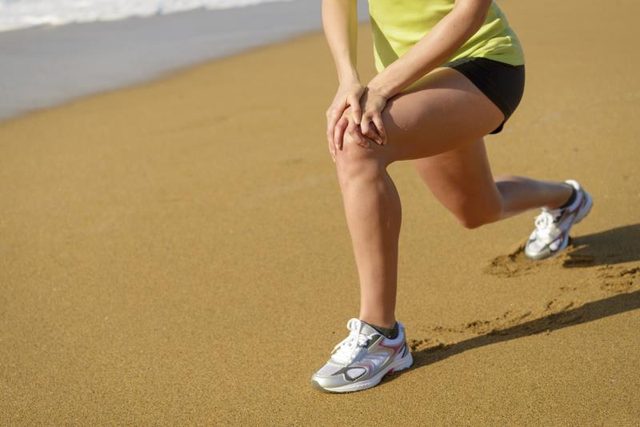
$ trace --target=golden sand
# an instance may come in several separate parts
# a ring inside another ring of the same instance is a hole
[[[311,35],[191,69],[145,85],[104,94],[0,124],[0,424],[115,424],[372,425],[634,425],[640,418],[640,182],[638,171],[640,123],[640,57],[636,53],[638,1],[620,0],[605,7],[588,1],[509,2],[503,6],[526,48],[527,84],[524,100],[501,134],[487,138],[494,171],[550,179],[578,178],[594,196],[595,205],[590,217],[574,229],[574,246],[559,258],[536,263],[525,260],[518,248],[531,230],[534,212],[473,231],[463,230],[427,191],[408,163],[390,167],[403,201],[398,316],[405,323],[416,361],[415,368],[393,376],[372,390],[346,395],[323,395],[308,386],[309,376],[325,361],[332,346],[346,335],[345,322],[358,313],[356,274],[333,165],[326,149],[323,113],[336,88],[333,67],[321,34]],[[362,76],[372,76],[371,38],[365,26],[360,37]]]

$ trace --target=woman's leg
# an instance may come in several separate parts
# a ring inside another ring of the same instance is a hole
[[[571,195],[572,187],[565,183],[542,181],[521,177],[507,176],[493,180],[483,138],[472,143],[434,156],[413,161],[416,169],[431,191],[442,204],[455,215],[462,225],[468,228],[475,228],[485,224],[509,217],[528,210],[541,207],[556,208],[565,203]]]
[[[360,319],[377,326],[392,328],[395,322],[395,308],[398,253],[398,241],[401,222],[401,206],[399,196],[392,180],[386,170],[387,164],[373,151],[357,146],[349,136],[345,134],[344,149],[336,157],[336,164],[347,222],[352,241],[360,283]]]
[[[383,147],[372,143],[368,149],[358,145],[358,136],[345,133],[343,148],[336,156],[336,166],[359,275],[361,295],[360,319],[378,326],[393,327],[397,278],[398,239],[401,221],[401,209],[398,194],[386,169],[393,161],[415,159],[419,171],[441,202],[448,208],[467,226],[476,226],[499,219],[512,212],[555,203],[567,189],[563,184],[552,184],[548,187],[529,179],[524,183],[533,189],[530,196],[516,196],[523,187],[515,179],[499,185],[493,181],[481,138],[497,127],[504,117],[501,111],[464,76],[451,68],[440,68],[429,74],[416,90],[393,99],[382,114],[388,141]],[[505,193],[517,194],[503,197],[502,186]]]

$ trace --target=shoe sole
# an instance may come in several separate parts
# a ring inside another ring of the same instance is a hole
[[[561,245],[555,251],[543,252],[537,255],[531,255],[524,253],[527,257],[533,260],[539,261],[540,260],[552,258],[556,256],[568,247],[570,240],[569,233],[568,231]],[[593,204],[593,200],[589,193],[583,190],[582,189],[586,202],[585,206],[579,211],[574,220],[570,227],[572,227],[582,221],[590,212],[592,208]]]
[[[323,392],[334,393],[343,393],[359,391],[371,388],[379,384],[385,376],[400,371],[404,370],[412,366],[413,362],[413,358],[410,351],[406,356],[394,362],[381,371],[375,376],[367,380],[332,388],[322,387],[319,383],[314,380],[311,381],[313,387]]]

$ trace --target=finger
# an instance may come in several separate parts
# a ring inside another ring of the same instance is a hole
[[[340,118],[347,107],[346,100],[337,104],[332,104],[329,108],[327,112],[327,132],[328,138],[330,141],[333,137],[333,130],[337,122]]]
[[[339,118],[339,116],[334,109],[332,112],[328,114],[327,119],[327,138],[329,142],[333,142],[333,135],[334,129]]]
[[[377,131],[375,127],[370,125],[368,131],[364,136],[373,141],[378,145],[382,145],[382,139],[380,135]]]
[[[333,140],[336,150],[341,150],[343,145],[343,138],[345,130],[349,122],[347,118],[343,117],[338,122],[335,127],[334,132]]]
[[[368,135],[370,131],[370,117],[368,113],[364,113],[362,117],[362,120],[360,124],[360,128],[363,135]]]
[[[359,125],[361,121],[362,117],[362,110],[360,105],[360,101],[359,97],[354,94],[353,94],[349,96],[349,103],[351,108],[352,118],[355,123]]]
[[[345,130],[344,132],[345,136],[347,134],[354,140],[355,140],[358,145],[362,145],[362,142],[358,136],[358,126],[354,121],[350,120],[349,119],[349,124]]]
[[[386,141],[386,135],[383,122],[381,115],[377,114],[373,116],[372,120],[375,126],[377,131],[376,133],[378,138],[376,141],[377,142],[381,145],[383,145]]]
[[[336,158],[335,148],[332,142],[330,141],[328,144],[329,151],[332,159],[335,164]]]
[[[348,133],[350,137],[354,139],[358,145],[359,145],[366,148],[367,144],[364,137],[361,133],[358,125],[356,124],[352,121],[350,121],[345,133],[346,134]]]

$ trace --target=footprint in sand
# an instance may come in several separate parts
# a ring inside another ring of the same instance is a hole
[[[524,245],[522,244],[515,248],[506,255],[502,255],[494,258],[484,270],[485,273],[499,277],[507,278],[516,277],[532,273],[538,268],[539,262],[535,262],[527,258],[524,254]]]
[[[606,265],[598,269],[598,277],[601,281],[600,285],[600,289],[609,292],[617,294],[622,293],[626,293],[636,288],[640,288],[640,266],[628,267]]]
[[[570,240],[568,248],[557,256],[545,260],[537,261],[532,260],[526,257],[524,253],[524,243],[515,247],[506,255],[502,255],[494,258],[484,270],[485,273],[499,277],[508,278],[516,277],[531,274],[541,268],[550,266],[567,268],[582,267],[587,267],[595,264],[595,257],[591,255],[582,253],[581,248],[577,248],[573,246],[573,240]]]
[[[543,305],[539,310],[516,313],[511,311],[507,311],[491,320],[477,320],[454,326],[445,326],[437,325],[429,328],[432,332],[428,338],[416,339],[409,339],[409,346],[413,352],[429,352],[445,350],[459,342],[482,336],[495,336],[514,337],[549,332],[557,327],[580,322],[583,316],[575,301],[555,298]]]

